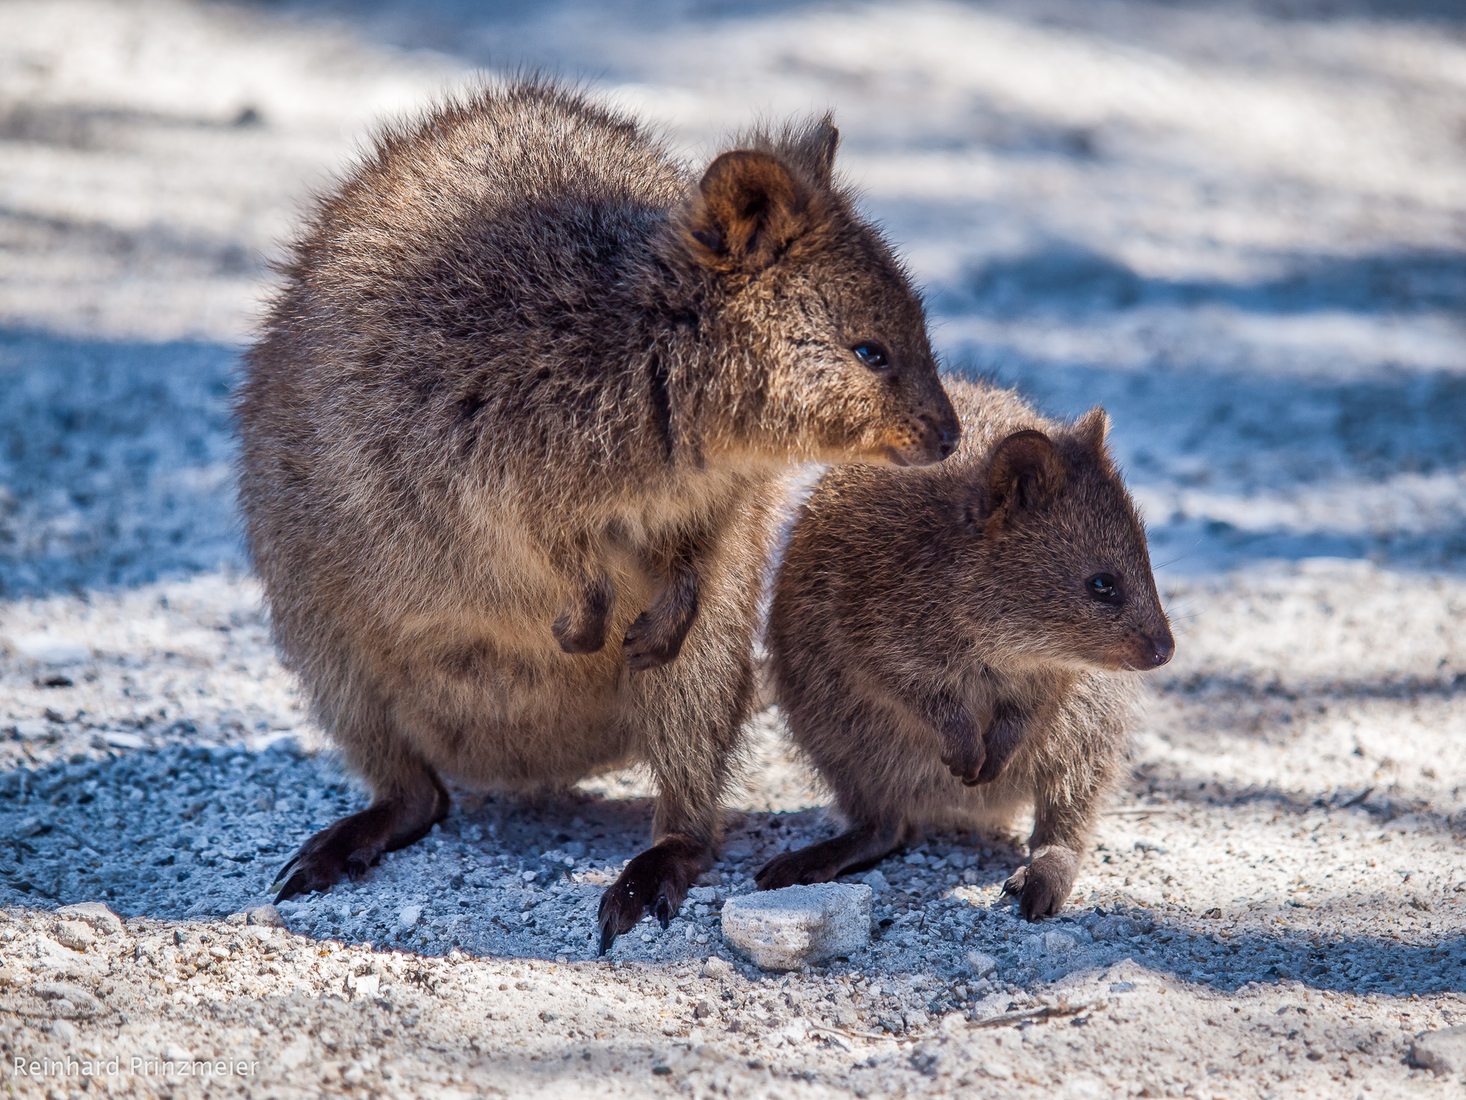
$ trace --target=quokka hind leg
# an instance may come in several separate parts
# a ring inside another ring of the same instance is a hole
[[[846,873],[869,867],[900,847],[902,830],[893,825],[861,824],[831,839],[780,855],[769,861],[756,875],[756,883],[759,890],[771,890],[793,885],[811,884],[830,881]]]
[[[344,877],[355,879],[365,874],[385,853],[414,843],[448,815],[450,799],[437,774],[415,753],[402,744],[380,705],[358,701],[352,716],[351,735],[341,737],[339,718],[335,725],[350,767],[365,777],[375,796],[368,808],[342,818],[311,836],[276,876],[276,902],[310,892],[326,890]]]
[[[730,626],[728,634],[703,628],[693,634],[689,651],[673,669],[654,677],[637,677],[631,688],[637,697],[631,717],[641,728],[641,748],[657,787],[652,847],[634,857],[602,897],[598,913],[599,951],[604,955],[616,937],[628,931],[649,911],[665,929],[697,877],[711,866],[721,827],[723,797],[735,766],[742,723],[752,690],[751,654],[743,647],[747,635]],[[738,609],[751,631],[752,606]],[[717,620],[736,622],[725,608]]]
[[[425,836],[447,813],[451,802],[437,775],[424,765],[412,782],[389,794],[377,796],[365,810],[346,816],[310,837],[279,873],[274,886],[277,902],[302,894],[326,890],[344,877],[359,879],[386,853],[410,845]]]

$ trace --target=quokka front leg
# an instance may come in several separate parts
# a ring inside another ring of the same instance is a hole
[[[589,530],[554,534],[549,540],[548,553],[553,563],[573,580],[569,602],[551,624],[552,634],[564,652],[572,654],[596,653],[604,647],[615,596],[615,589],[607,568],[606,533]]]
[[[609,576],[597,569],[591,569],[583,574],[572,602],[552,623],[552,633],[563,651],[572,654],[584,654],[596,652],[604,647],[610,615],[614,600],[614,591]]]
[[[638,678],[629,686],[646,760],[657,788],[652,846],[633,857],[603,896],[598,910],[599,952],[604,955],[616,937],[628,931],[648,912],[665,928],[682,904],[693,881],[711,866],[720,834],[723,798],[737,760],[737,748],[752,689],[751,655],[746,648],[752,629],[752,609],[740,609],[733,615],[725,607],[717,613],[727,631],[699,630],[684,658],[665,676]]]
[[[1084,851],[1088,847],[1116,766],[1116,757],[1110,750],[1111,739],[1095,738],[1099,747],[1089,759],[1068,760],[1063,767],[1040,768],[1035,795],[1035,821],[1029,844],[1030,860],[1004,883],[1004,892],[1018,897],[1020,911],[1026,920],[1035,921],[1056,915],[1071,894]]]
[[[942,761],[956,778],[969,787],[991,783],[1001,776],[1029,729],[1031,716],[1014,702],[981,693],[965,699],[946,689],[906,695],[907,704],[936,734]]]
[[[660,569],[652,570],[663,576],[663,584],[654,602],[632,622],[624,638],[623,645],[628,668],[635,673],[667,665],[676,659],[699,612],[702,582],[699,570],[707,547],[701,539],[687,538],[677,544]]]

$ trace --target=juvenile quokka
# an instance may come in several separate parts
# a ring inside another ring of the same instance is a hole
[[[1053,915],[1068,897],[1103,798],[1123,765],[1135,678],[1127,673],[1159,667],[1172,657],[1174,642],[1155,587],[1142,525],[1106,447],[1107,417],[1097,408],[1070,426],[1043,419],[1013,394],[951,381],[947,385],[966,429],[958,455],[930,471],[842,468],[825,474],[795,523],[772,603],[769,642],[775,688],[794,740],[831,790],[849,829],[833,839],[776,857],[757,876],[761,888],[822,881],[876,861],[912,838],[921,827],[1003,826],[1028,804],[1035,812],[1029,863],[1006,882],[1029,920]]]
[[[750,654],[773,480],[791,459],[934,463],[955,448],[959,426],[936,373],[921,308],[894,256],[831,175],[838,134],[827,120],[749,138],[692,177],[634,121],[549,84],[523,83],[486,90],[381,137],[373,153],[322,203],[284,268],[285,284],[248,362],[239,404],[242,509],[281,651],[303,681],[317,717],[373,792],[372,804],[311,837],[282,872],[280,898],[326,887],[424,835],[449,809],[440,774],[480,788],[519,790],[568,785],[594,772],[642,761],[657,783],[653,847],[632,860],[601,901],[601,950],[651,908],[665,925],[710,859],[751,688]]]

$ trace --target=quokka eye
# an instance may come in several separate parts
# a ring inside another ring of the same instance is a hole
[[[1118,579],[1111,574],[1105,573],[1099,573],[1089,578],[1086,583],[1086,589],[1093,598],[1102,602],[1112,604],[1119,604],[1123,599]]]
[[[883,346],[872,341],[864,341],[855,345],[851,349],[853,353],[865,366],[874,371],[883,371],[889,368],[890,360],[887,352]]]

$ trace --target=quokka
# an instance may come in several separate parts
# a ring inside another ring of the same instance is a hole
[[[650,909],[665,925],[712,856],[750,694],[751,646],[776,478],[792,462],[857,460],[917,465],[941,460],[957,446],[959,426],[938,377],[919,301],[893,253],[832,174],[838,134],[827,119],[751,135],[692,175],[634,120],[547,82],[493,86],[381,135],[373,150],[320,204],[283,267],[284,285],[248,358],[236,412],[242,437],[241,502],[280,652],[301,679],[317,718],[373,793],[370,805],[311,836],[281,874],[279,898],[325,888],[423,836],[450,808],[441,776],[484,790],[551,789],[630,762],[647,765],[657,786],[653,846],[634,858],[601,900],[601,951]]]
[[[776,693],[793,738],[831,792],[849,829],[830,840],[774,858],[758,874],[760,888],[824,881],[874,862],[911,840],[924,827],[1002,827],[1028,806],[1035,810],[1029,862],[1005,883],[1029,920],[1053,915],[1068,898],[1105,795],[1124,766],[1136,673],[1168,662],[1175,644],[1154,583],[1143,527],[1106,446],[1107,417],[1097,408],[1072,425],[1044,419],[1010,392],[949,381],[966,433],[956,456],[924,471],[844,467],[826,473],[797,518],[775,585],[768,640]]]

